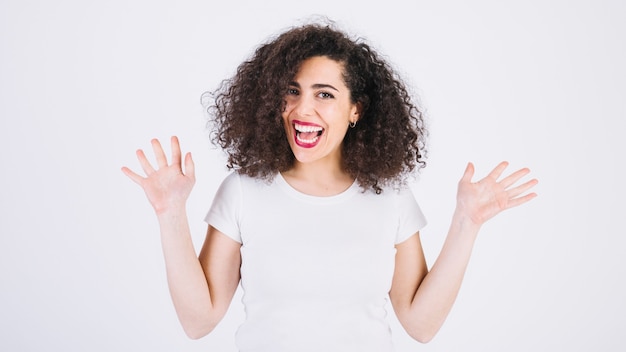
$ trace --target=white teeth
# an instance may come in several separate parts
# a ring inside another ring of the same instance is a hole
[[[294,125],[295,129],[299,132],[306,133],[314,132],[318,132],[323,130],[323,128],[319,126],[315,126],[305,125],[296,124]]]
[[[316,142],[319,138],[319,136],[317,136],[311,139],[304,139],[297,135],[296,137],[298,141],[299,141],[306,144],[311,144]]]

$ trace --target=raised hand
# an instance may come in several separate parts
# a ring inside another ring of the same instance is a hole
[[[481,225],[502,211],[522,204],[534,198],[536,193],[525,193],[537,184],[539,180],[533,179],[519,185],[516,185],[521,178],[528,174],[530,170],[526,168],[518,170],[498,181],[498,180],[508,165],[508,162],[500,162],[486,177],[475,183],[471,181],[474,174],[474,167],[472,163],[469,163],[458,185],[457,200],[457,211],[464,215],[468,216],[471,221],[477,225]]]
[[[181,151],[178,138],[174,136],[171,139],[171,164],[169,164],[166,156],[160,143],[157,139],[153,139],[151,143],[156,159],[157,165],[157,169],[155,170],[141,149],[136,152],[138,159],[146,177],[140,175],[125,167],[122,168],[123,173],[136,183],[142,187],[149,201],[158,215],[177,207],[184,207],[187,199],[195,183],[194,165],[190,153],[187,153],[184,160],[184,174],[182,169]]]

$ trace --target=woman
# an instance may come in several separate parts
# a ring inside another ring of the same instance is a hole
[[[430,272],[426,265],[418,233],[426,222],[406,182],[406,176],[424,165],[424,129],[422,117],[392,69],[367,44],[354,40],[330,26],[308,25],[292,29],[258,48],[251,59],[241,64],[235,76],[222,85],[210,110],[215,128],[214,141],[228,153],[228,164],[235,171],[224,180],[205,219],[209,224],[204,244],[198,258],[190,237],[185,205],[194,183],[194,164],[189,153],[182,159],[178,139],[172,137],[170,163],[158,140],[151,141],[158,165],[155,170],[140,149],[137,154],[146,178],[124,167],[123,172],[143,188],[159,219],[170,291],[179,319],[190,338],[198,338],[210,332],[223,317],[241,280],[247,318],[236,334],[240,351],[392,351],[391,336],[385,317],[385,302],[389,296],[397,317],[408,333],[418,341],[428,342],[442,325],[457,295],[479,229],[483,223],[502,211],[529,201],[536,195],[528,192],[538,181],[518,182],[529,170],[523,168],[499,180],[508,164],[503,161],[485,178],[473,184],[474,165],[469,163],[458,185],[457,204],[444,246]]]

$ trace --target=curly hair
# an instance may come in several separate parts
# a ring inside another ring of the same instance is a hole
[[[403,82],[389,65],[367,44],[361,39],[352,40],[344,33],[328,24],[307,24],[284,32],[271,41],[258,47],[250,59],[241,64],[232,78],[223,81],[219,88],[212,93],[215,103],[207,108],[214,128],[211,138],[213,143],[222,147],[228,156],[228,168],[252,177],[270,180],[279,172],[288,170],[294,165],[295,157],[290,148],[282,120],[281,112],[287,88],[304,60],[318,56],[325,56],[343,65],[343,79],[350,91],[352,103],[360,103],[360,118],[355,128],[348,129],[342,144],[343,167],[358,183],[364,190],[371,189],[380,194],[384,186],[402,184],[413,170],[425,167],[425,131],[423,115],[413,102]]]

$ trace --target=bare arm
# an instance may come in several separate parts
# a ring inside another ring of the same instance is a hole
[[[177,137],[172,137],[172,163],[168,164],[167,159],[158,140],[151,140],[158,166],[157,171],[149,163],[143,151],[137,151],[137,157],[147,177],[142,177],[124,166],[122,170],[126,175],[143,188],[156,213],[159,223],[169,289],[179,319],[187,335],[192,338],[199,338],[210,332],[223,317],[231,301],[239,281],[240,253],[240,244],[232,240],[213,228],[209,227],[204,245],[198,259],[191,237],[186,212],[186,202],[195,182],[194,165],[189,152],[185,157],[185,173],[183,173],[180,147]]]
[[[452,307],[460,288],[471,254],[476,237],[482,224],[502,211],[522,204],[535,197],[534,193],[524,194],[538,182],[534,179],[517,186],[513,185],[530,171],[522,168],[500,181],[497,180],[509,163],[502,162],[488,176],[476,183],[471,182],[474,172],[473,164],[469,164],[460,182],[457,197],[457,205],[449,231],[440,254],[428,273],[418,234],[403,243],[397,245],[396,264],[390,297],[399,320],[403,326],[412,337],[421,342],[429,342],[441,327]]]

